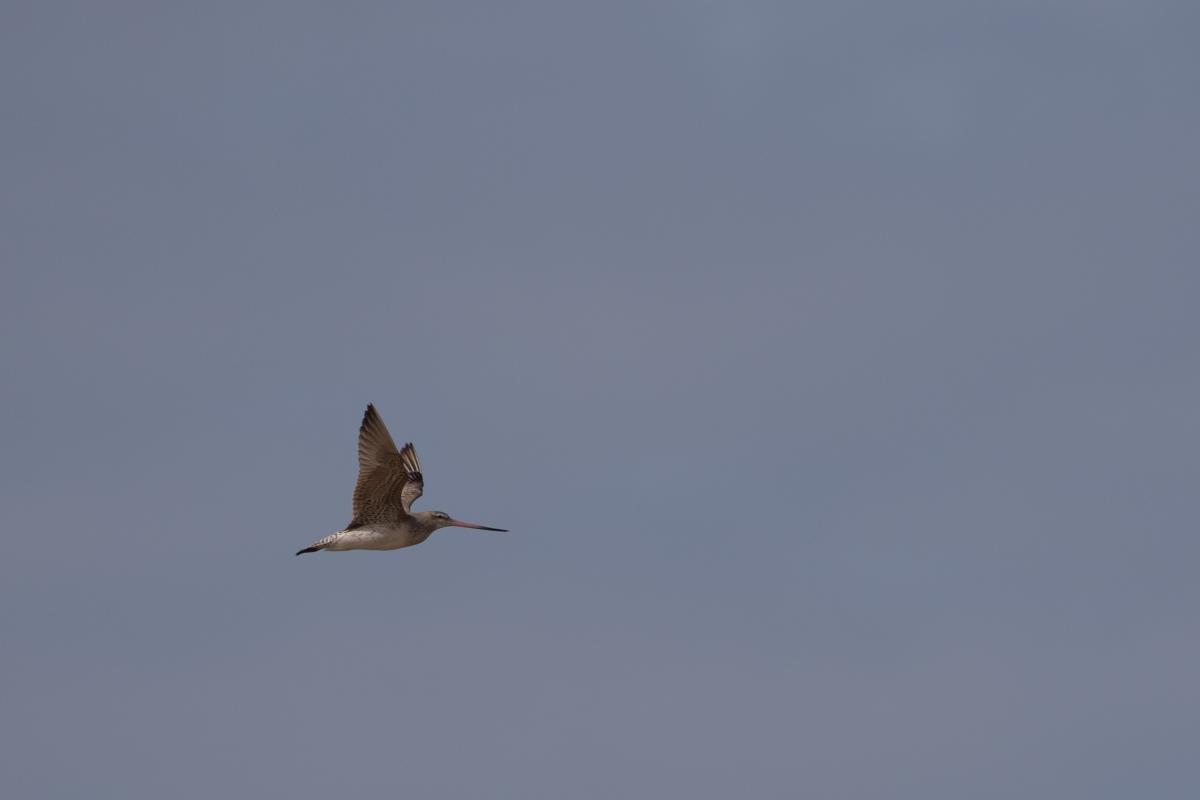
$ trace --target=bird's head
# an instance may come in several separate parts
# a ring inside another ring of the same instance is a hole
[[[507,532],[507,530],[464,522],[453,518],[445,512],[439,511],[432,511],[428,512],[418,512],[426,515],[435,530],[446,527],[458,527],[490,531],[503,532]]]

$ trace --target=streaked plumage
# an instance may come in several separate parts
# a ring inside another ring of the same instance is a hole
[[[358,549],[387,550],[402,548],[424,542],[436,529],[452,526],[494,531],[505,530],[461,522],[439,511],[412,511],[411,506],[423,493],[424,482],[415,448],[410,442],[398,449],[374,406],[368,405],[360,426],[358,442],[358,477],[353,491],[352,519],[345,529],[329,535],[301,550],[297,554],[326,550],[334,551]]]

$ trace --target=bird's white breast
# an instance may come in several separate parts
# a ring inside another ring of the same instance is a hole
[[[355,549],[386,550],[398,549],[421,543],[428,538],[430,533],[407,527],[389,526],[366,526],[352,530],[343,531],[336,541],[329,546],[327,550],[351,550]]]

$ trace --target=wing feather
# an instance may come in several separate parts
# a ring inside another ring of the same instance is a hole
[[[360,427],[358,443],[359,472],[353,494],[352,511],[353,518],[347,530],[373,523],[396,523],[408,516],[412,502],[422,495],[423,480],[415,450],[410,442],[398,451],[382,419],[373,405],[368,405]]]

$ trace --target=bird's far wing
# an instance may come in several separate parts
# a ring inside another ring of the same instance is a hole
[[[385,425],[373,405],[368,405],[359,431],[358,450],[359,472],[353,495],[351,529],[375,522],[396,522],[406,516],[408,507],[421,493],[421,478],[415,452],[410,445],[406,445],[403,453],[398,451]]]
[[[411,443],[406,443],[401,452],[400,456],[403,467],[406,473],[406,480],[400,491],[401,502],[404,512],[409,513],[413,502],[423,494],[423,477],[419,461],[415,449]]]

